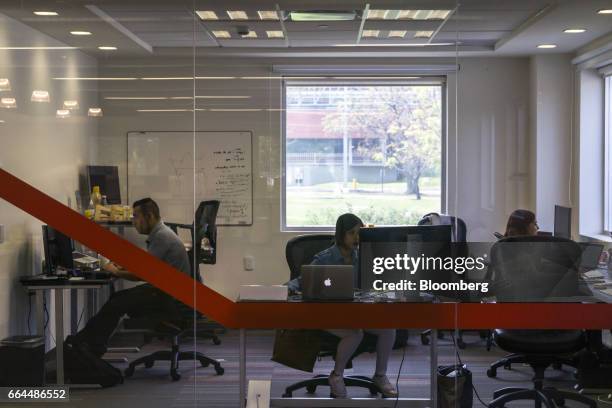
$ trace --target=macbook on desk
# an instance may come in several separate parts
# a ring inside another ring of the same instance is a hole
[[[301,270],[303,299],[310,301],[342,301],[353,300],[354,296],[354,276],[353,267],[349,265],[302,265]]]

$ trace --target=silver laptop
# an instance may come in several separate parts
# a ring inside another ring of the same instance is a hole
[[[302,265],[301,269],[302,283],[302,295],[304,300],[313,301],[330,301],[353,300],[354,294],[354,276],[353,267],[349,265]]]

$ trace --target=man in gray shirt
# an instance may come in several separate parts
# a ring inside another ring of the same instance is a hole
[[[85,328],[74,336],[66,339],[66,343],[79,344],[86,344],[90,351],[101,357],[106,351],[108,340],[116,328],[121,318],[126,314],[130,317],[140,317],[152,314],[166,314],[170,316],[175,315],[180,318],[175,299],[149,284],[146,284],[120,291],[114,293],[96,315],[89,320]],[[191,269],[188,257],[182,242],[176,234],[162,222],[158,205],[150,198],[146,198],[133,203],[134,216],[133,225],[140,234],[148,235],[147,242],[147,251],[152,255],[169,264],[178,270],[191,276]],[[133,281],[141,281],[138,277],[112,262],[103,267],[114,276]]]

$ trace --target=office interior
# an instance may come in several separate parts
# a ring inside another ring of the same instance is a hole
[[[333,234],[336,216],[353,211],[368,225],[411,225],[430,212],[459,216],[466,224],[467,242],[494,243],[494,232],[504,233],[509,214],[518,208],[534,211],[540,231],[555,231],[555,205],[571,209],[569,227],[573,241],[599,243],[606,252],[611,246],[610,121],[612,97],[612,3],[603,0],[517,1],[450,0],[280,1],[76,1],[4,1],[0,7],[0,168],[82,215],[88,208],[92,186],[87,176],[94,166],[116,168],[120,205],[129,206],[139,198],[150,197],[159,203],[163,222],[191,224],[201,200],[221,200],[214,262],[198,265],[203,285],[226,298],[237,302],[245,285],[281,286],[291,279],[285,252],[288,241],[301,235]],[[170,381],[167,362],[141,369],[109,389],[71,388],[72,405],[100,406],[126,401],[136,406],[239,406],[239,331],[232,327],[219,329],[217,346],[208,338],[185,339],[185,351],[191,346],[222,363],[224,376],[190,361],[181,362],[182,379]],[[43,225],[47,223],[5,200],[0,201],[0,338],[38,334],[35,302],[19,279],[44,273]],[[509,384],[531,388],[531,368],[518,365],[491,378],[486,373],[489,364],[508,354],[475,331],[464,333],[466,348],[459,348],[450,331],[436,342],[439,363],[454,364],[458,355],[473,372],[475,388],[485,405],[493,399],[493,391]],[[394,120],[376,116],[377,106],[392,98],[422,108],[428,142],[412,146],[392,160],[380,148],[375,126],[389,130]],[[430,396],[430,346],[420,342],[423,329],[410,328],[407,346],[392,353],[388,375],[394,384],[402,363],[398,385],[402,399]],[[272,399],[279,399],[288,385],[312,376],[270,361],[276,331],[265,328],[249,331],[246,379],[271,381]],[[57,339],[80,329],[110,295],[106,288],[96,292],[97,304],[90,302],[91,291],[66,291],[63,300],[63,333],[56,332],[56,305],[50,292],[45,299],[43,322],[45,352],[54,348]],[[135,358],[169,347],[168,343],[122,326],[116,331],[119,346],[138,346],[140,351],[106,353],[123,372]],[[230,177],[224,180],[243,187],[228,192],[217,184],[219,150],[242,148],[246,183]],[[128,224],[108,225],[104,228],[145,249],[147,239]],[[571,368],[547,371],[546,382],[570,390],[575,382]],[[376,356],[368,352],[355,359],[353,373],[370,376]],[[415,173],[406,164],[425,158],[417,193],[407,179]],[[315,364],[315,373],[328,375],[334,361],[328,356]],[[415,101],[416,90],[425,92],[432,105]],[[116,292],[136,284],[119,280],[112,283]],[[79,251],[97,258],[98,252],[75,243]],[[603,392],[593,397],[601,407],[608,403]],[[321,386],[314,396],[328,398],[327,388]],[[349,396],[368,396],[364,390],[349,391]],[[181,239],[189,244],[189,231],[179,231]]]

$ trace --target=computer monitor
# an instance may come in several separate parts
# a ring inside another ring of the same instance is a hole
[[[93,186],[99,186],[101,194],[106,196],[108,204],[121,204],[121,200],[118,170],[118,166],[87,166],[89,186],[89,192],[91,192]]]
[[[603,244],[585,242],[579,243],[582,251],[581,256],[580,270],[590,270],[598,268],[599,264],[599,260],[604,248]]]
[[[387,258],[406,253],[414,257],[427,256],[447,256],[450,250],[451,234],[451,225],[428,225],[424,226],[409,226],[387,227],[361,228],[360,233],[359,268],[359,288],[365,290],[371,290],[375,280],[380,279],[391,282],[397,282],[407,277],[404,271],[395,270],[386,272],[382,275],[374,274],[372,269],[374,258],[380,257]],[[410,278],[417,279],[420,275],[411,275]]]
[[[571,208],[555,205],[554,222],[554,236],[564,238],[571,239]]]
[[[47,225],[43,225],[42,228],[45,263],[45,273],[48,275],[55,275],[58,267],[61,267],[67,270],[71,270],[74,269],[73,258],[74,244],[72,239],[62,233]]]

